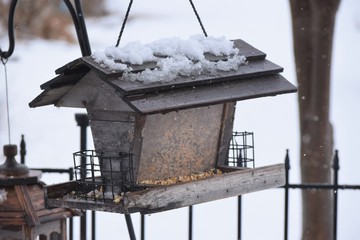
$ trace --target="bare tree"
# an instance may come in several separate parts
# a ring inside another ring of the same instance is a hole
[[[331,183],[331,162],[333,150],[333,138],[332,127],[329,118],[330,100],[330,76],[332,53],[333,36],[336,14],[340,0],[289,0],[292,14],[293,32],[295,57],[298,86],[298,96],[300,123],[301,143],[301,177],[303,183]],[[332,239],[332,195],[330,191],[319,191],[305,190],[302,192],[303,214],[303,226],[302,239],[307,240],[328,239]]]

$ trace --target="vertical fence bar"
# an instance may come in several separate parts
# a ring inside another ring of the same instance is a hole
[[[141,240],[145,240],[145,215],[143,214],[141,214],[141,221],[140,226],[141,230],[140,228],[141,232]]]
[[[285,193],[285,200],[284,219],[284,240],[287,240],[288,238],[288,221],[289,197],[289,176],[290,164],[289,155],[289,151],[287,148],[286,152],[285,163],[285,187],[284,185]]]
[[[87,115],[88,114],[75,114],[75,119],[77,123],[80,128],[80,151],[82,152],[86,150],[86,149],[87,141],[86,143],[87,134],[86,130],[89,125],[89,121]],[[87,222],[86,224],[87,216],[86,211],[82,211],[84,212],[80,218],[80,239],[82,240],[86,240],[87,238]],[[84,155],[82,156],[81,157],[81,161],[80,166],[81,164],[80,176],[81,180],[86,178],[86,156]],[[93,228],[95,227],[94,225]]]
[[[333,225],[334,223],[333,230],[333,239],[336,240],[337,238],[337,213],[338,195],[338,172],[340,168],[339,165],[338,150],[335,150],[335,154],[333,160],[333,165],[334,183],[334,188],[333,193],[334,201],[333,216],[334,214]]]
[[[92,228],[91,231],[92,236],[92,240],[95,240],[96,238],[96,230],[95,232],[96,226],[95,228],[96,224],[96,213],[95,211],[91,211]]]
[[[131,215],[129,214],[124,214],[125,216],[125,218],[129,234],[130,240],[136,240],[136,238],[132,222]]]
[[[73,218],[71,217],[69,221],[69,240],[73,240],[73,236],[74,228]],[[73,181],[74,177],[74,170],[73,168],[69,168],[69,181]]]
[[[188,239],[191,240],[192,240],[193,234],[193,206],[189,206],[189,218],[188,223],[189,221],[188,232]]]
[[[241,240],[242,236],[242,196],[240,196],[242,195],[238,196],[238,214],[237,219],[238,223],[237,234],[237,239],[240,240]]]

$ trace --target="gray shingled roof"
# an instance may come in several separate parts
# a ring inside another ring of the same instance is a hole
[[[179,77],[173,82],[148,84],[144,84],[140,82],[131,82],[121,80],[123,72],[110,70],[103,68],[97,63],[90,56],[77,59],[56,70],[57,77],[41,85],[43,92],[30,103],[30,107],[35,107],[53,104],[57,106],[68,106],[62,102],[70,102],[64,100],[74,87],[81,79],[85,80],[90,72],[93,72],[92,77],[96,76],[96,80],[108,84],[110,88],[114,90],[113,94],[127,104],[136,112],[144,114],[172,111],[182,109],[216,104],[224,102],[235,101],[287,93],[296,92],[297,88],[280,75],[283,70],[283,68],[265,59],[267,55],[241,40],[234,40],[235,46],[240,50],[240,54],[246,57],[248,64],[240,66],[238,70],[224,71],[218,71],[216,76],[200,75],[194,79],[191,77]],[[131,66],[136,71],[141,71],[150,65],[142,65],[140,66]],[[85,90],[81,91],[76,92],[80,98],[89,93]]]

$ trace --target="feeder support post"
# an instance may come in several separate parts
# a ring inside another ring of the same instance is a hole
[[[80,151],[85,151],[87,147],[87,131],[86,133],[87,128],[89,125],[89,120],[87,114],[75,114],[75,119],[78,125],[79,127],[80,125]],[[86,163],[86,159],[84,155],[81,160],[81,178],[85,178],[86,176],[86,172],[84,172]]]
[[[86,114],[80,113],[82,114],[75,114],[75,119],[77,123],[80,128],[80,151],[83,152],[85,151],[87,147],[87,143],[86,138],[87,138],[87,134],[86,130],[89,125],[89,120],[87,114]],[[86,225],[87,227],[86,220],[86,211],[84,211],[82,217],[81,215],[80,224],[80,228],[81,240],[86,240]],[[86,157],[82,155],[81,162],[81,167],[80,178],[82,179],[86,178]]]

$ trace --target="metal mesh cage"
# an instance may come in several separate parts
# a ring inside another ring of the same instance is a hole
[[[254,168],[255,163],[254,162],[254,137],[253,132],[233,132],[233,134],[232,138],[230,142],[229,152],[227,165],[230,166],[235,167]]]
[[[132,154],[120,152],[117,156],[107,156],[103,153],[100,153],[93,150],[86,150],[88,151],[77,152],[73,154],[76,185],[75,193],[76,197],[80,198],[96,200],[113,200],[120,199],[123,192],[130,191],[135,187],[133,169]]]

